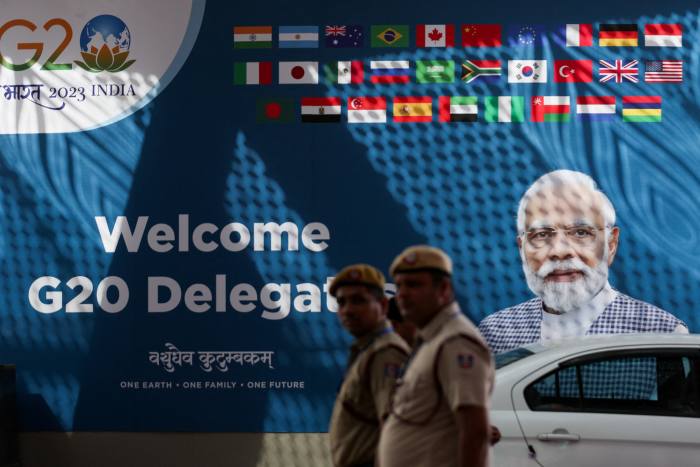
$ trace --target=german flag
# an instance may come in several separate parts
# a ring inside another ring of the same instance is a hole
[[[637,47],[638,45],[638,30],[636,24],[601,24],[599,31],[599,46],[604,47],[608,46]]]

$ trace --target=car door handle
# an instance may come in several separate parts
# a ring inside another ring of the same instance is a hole
[[[554,441],[568,441],[575,442],[580,441],[580,435],[576,434],[564,433],[543,433],[537,435],[538,440],[545,442]]]

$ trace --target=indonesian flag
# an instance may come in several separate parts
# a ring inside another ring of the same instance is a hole
[[[533,96],[531,99],[531,117],[533,122],[568,122],[570,117],[570,96]]]
[[[450,47],[454,47],[454,25],[450,24],[440,24],[436,25],[422,24],[424,25],[417,25],[416,42],[417,47],[437,47],[441,48]]]
[[[593,46],[593,28],[592,24],[566,24],[565,31],[566,43],[566,47]]]
[[[348,123],[386,123],[387,117],[387,107],[386,98],[382,97],[350,97],[348,100]]]
[[[682,47],[682,24],[647,24],[644,28],[644,38],[646,47]]]

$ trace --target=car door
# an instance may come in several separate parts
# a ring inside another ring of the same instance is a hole
[[[515,385],[512,393],[514,408],[527,442],[534,452],[536,461],[543,467],[564,466],[568,467],[587,466],[643,467],[686,466],[698,465],[698,454],[700,450],[700,351],[696,349],[642,349],[634,350],[609,351],[561,362],[551,368],[541,370]]]

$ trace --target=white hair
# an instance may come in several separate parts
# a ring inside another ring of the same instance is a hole
[[[589,176],[580,172],[569,170],[556,170],[543,175],[532,184],[524,194],[520,200],[517,213],[517,225],[518,233],[525,232],[525,226],[526,208],[529,201],[546,188],[574,185],[582,186],[587,189],[598,195],[601,202],[601,208],[604,221],[606,227],[611,227],[615,225],[616,215],[614,207],[608,198],[602,191],[598,189],[596,182]]]

